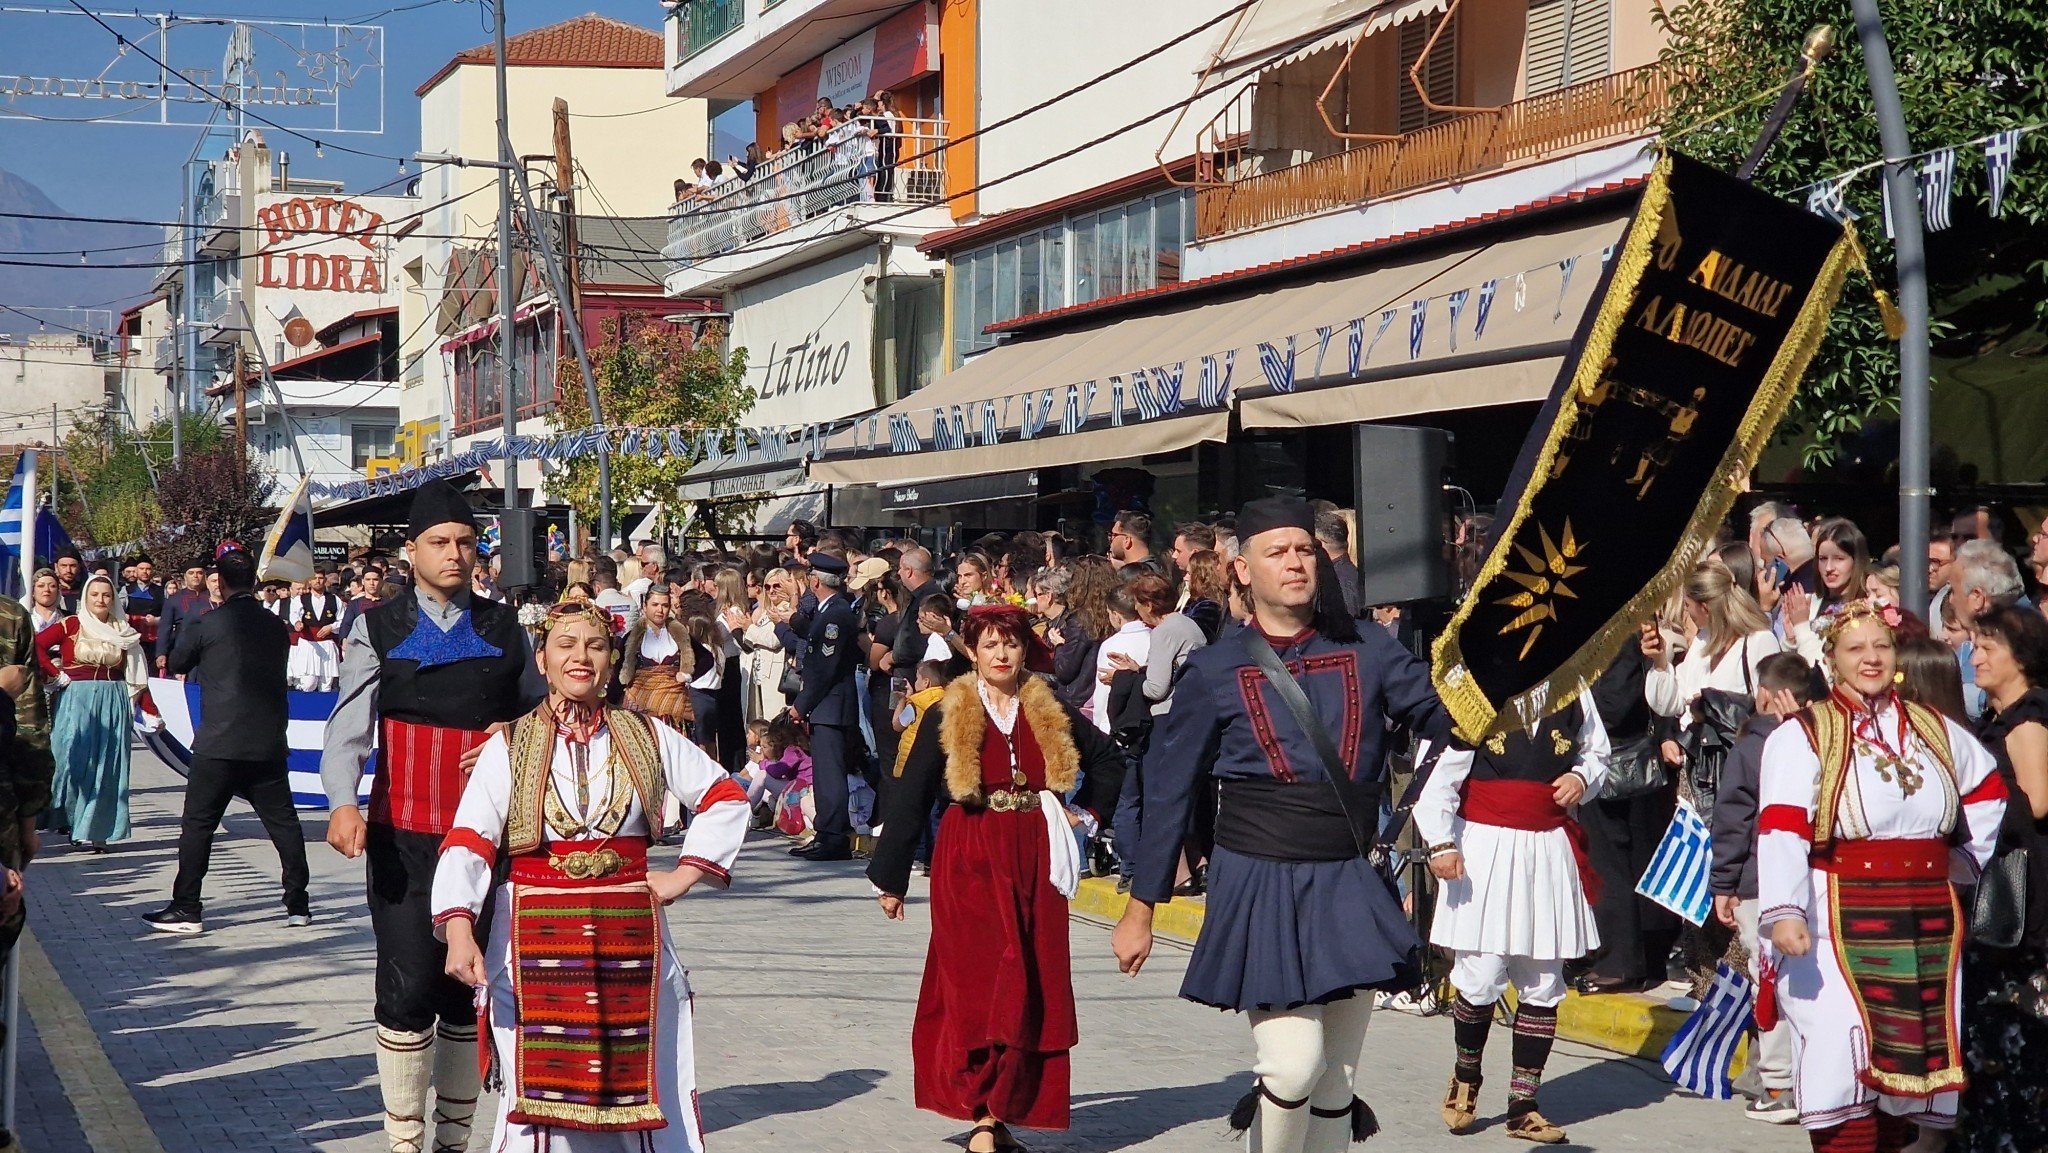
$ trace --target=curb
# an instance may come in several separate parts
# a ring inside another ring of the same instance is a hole
[[[1622,1055],[1656,1061],[1689,1014],[1643,994],[1609,994],[1586,998],[1573,990],[1559,1008],[1557,1037]],[[1113,879],[1084,877],[1070,907],[1074,912],[1113,922],[1121,916],[1128,898],[1116,892]],[[1190,941],[1200,934],[1206,906],[1200,899],[1181,898],[1155,908],[1154,932]],[[1747,1040],[1740,1045],[1729,1074],[1739,1074],[1745,1065]]]

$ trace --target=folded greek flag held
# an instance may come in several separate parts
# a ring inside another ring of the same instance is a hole
[[[1635,889],[1637,893],[1673,911],[1696,925],[1703,924],[1711,908],[1709,885],[1712,855],[1710,831],[1701,817],[1687,804],[1681,801],[1646,870]]]
[[[0,509],[0,549],[18,556],[22,548],[25,526],[28,522],[25,508],[27,500],[25,483],[31,472],[33,452],[25,451],[18,456],[16,468]]]
[[[1716,975],[1704,1001],[1683,1024],[1661,1055],[1662,1065],[1678,1085],[1701,1097],[1724,1101],[1732,1096],[1730,1071],[1736,1049],[1751,1018],[1755,990],[1746,975],[1724,962],[1717,967]]]

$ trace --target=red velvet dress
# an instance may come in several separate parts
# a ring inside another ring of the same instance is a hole
[[[1065,1129],[1070,1122],[1070,1050],[1078,1040],[1071,982],[1067,902],[1051,884],[1047,824],[1040,812],[999,813],[953,805],[946,810],[936,839],[931,876],[931,937],[912,1037],[916,1107],[970,1122],[981,1108],[1003,1122],[1030,1128]],[[985,787],[1012,789],[1007,743],[992,720],[985,729],[981,760]],[[1044,789],[1044,762],[1021,710],[1015,731],[1018,763],[1031,790]]]

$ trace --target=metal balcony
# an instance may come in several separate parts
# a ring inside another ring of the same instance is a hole
[[[945,120],[900,120],[900,131],[866,138],[848,129],[822,140],[804,142],[759,165],[747,181],[730,180],[712,187],[707,194],[679,201],[672,209],[664,256],[681,266],[738,249],[845,206],[861,203],[912,205],[938,204],[945,200]],[[872,143],[876,161],[871,175],[857,175]]]
[[[690,0],[674,13],[678,59],[688,59],[742,27],[745,22],[745,0]]]
[[[206,343],[231,345],[239,339],[244,326],[240,305],[241,297],[238,288],[223,287],[199,306],[202,328],[202,341]]]
[[[177,365],[177,342],[175,336],[166,334],[157,338],[154,344],[154,355],[153,364],[154,370],[160,373],[172,371]]]

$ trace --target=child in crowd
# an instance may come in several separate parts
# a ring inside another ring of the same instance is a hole
[[[1829,693],[1823,675],[1798,654],[1787,652],[1770,655],[1758,663],[1754,693],[1756,711],[1742,728],[1719,776],[1711,824],[1713,859],[1710,884],[1716,918],[1737,932],[1748,954],[1751,978],[1757,979],[1759,917],[1756,848],[1758,834],[1760,769],[1766,739],[1783,721]],[[1772,1124],[1796,1124],[1800,1116],[1793,1098],[1793,1042],[1789,1025],[1781,1021],[1755,1039],[1745,1080],[1754,1077],[1758,1084],[1747,1117]]]
[[[762,792],[774,795],[773,826],[788,836],[801,837],[813,826],[811,790],[812,782],[812,763],[800,725],[787,715],[779,715],[766,721],[760,739],[761,761],[758,766],[766,780]]]
[[[954,679],[949,662],[925,659],[916,666],[913,679],[913,691],[901,704],[892,719],[892,724],[901,734],[896,761],[892,768],[891,779],[900,778],[920,725],[929,709],[943,697],[946,686]],[[927,830],[914,861],[914,869],[921,875],[928,875],[938,817],[936,809],[927,824]]]

